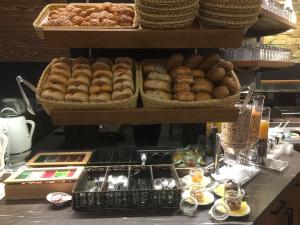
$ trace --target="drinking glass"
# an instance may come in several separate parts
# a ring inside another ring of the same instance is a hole
[[[270,119],[271,112],[271,108],[267,107],[264,107],[262,112],[262,116],[259,129],[259,139],[267,140],[268,138],[268,134]]]
[[[224,200],[225,204],[229,207],[231,211],[235,211],[240,209],[241,207],[243,197],[241,193],[241,192],[233,190],[227,190],[229,191],[225,191],[224,196]]]

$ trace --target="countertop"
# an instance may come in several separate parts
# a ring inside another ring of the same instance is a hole
[[[208,214],[209,207],[200,207],[194,217],[183,216],[178,210],[167,210],[163,209],[149,210],[137,210],[124,212],[120,211],[106,212],[102,211],[96,212],[79,212],[73,211],[70,205],[63,208],[58,209],[50,205],[44,201],[13,201],[7,202],[3,199],[0,203],[0,225],[27,225],[31,224],[50,225],[88,225],[92,224],[107,225],[116,225],[120,224],[125,225],[164,225],[185,224],[194,225],[215,224]],[[251,208],[251,212],[249,216],[242,218],[231,218],[227,221],[241,221],[237,223],[222,223],[225,224],[252,224],[259,217],[284,189],[300,172],[300,153],[294,151],[291,156],[282,155],[279,159],[285,160],[290,163],[288,168],[281,174],[268,171],[262,171],[256,178],[246,185],[245,190],[248,197],[248,203]]]

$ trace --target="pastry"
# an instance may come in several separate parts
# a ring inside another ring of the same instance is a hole
[[[71,63],[70,60],[65,57],[60,57],[58,58],[54,58],[51,63],[53,64],[58,63],[64,63],[68,65],[70,68]]]
[[[84,76],[79,76],[81,77],[71,77],[68,81],[68,85],[76,85],[83,84],[87,86],[91,85],[90,84],[90,79]]]
[[[89,64],[83,63],[76,63],[78,64],[73,64],[72,69],[73,71],[77,69],[82,70],[80,69],[85,69],[90,70],[91,68]]]
[[[87,88],[89,87],[83,84],[72,84],[68,86],[67,89],[67,93],[71,93],[80,92],[88,93],[89,88]]]
[[[114,84],[120,82],[126,81],[127,80],[131,81],[132,79],[132,77],[130,75],[126,74],[122,74],[121,76],[113,77],[113,82]]]
[[[178,75],[177,77],[176,75],[175,82],[176,83],[181,83],[183,82],[187,83],[192,84],[194,83],[194,79],[193,76],[189,75]]]
[[[196,93],[195,96],[196,96],[195,99],[196,101],[207,100],[212,99],[212,97],[209,93],[203,92],[198,92],[200,93]]]
[[[202,61],[203,61],[204,57],[202,55],[197,54],[193,55],[192,55],[185,60],[185,64],[183,64],[191,69],[193,69],[199,66]]]
[[[224,68],[224,69],[226,73],[232,71],[234,68],[234,64],[233,66],[232,62],[221,59],[218,63],[217,65],[220,67]]]
[[[206,75],[205,74],[202,70],[198,69],[193,69],[191,70],[191,74],[195,79],[198,78],[205,78]]]
[[[125,63],[129,65],[131,68],[133,66],[133,62],[131,58],[127,57],[117,57],[115,60],[115,64]]]
[[[183,66],[182,66],[175,68],[175,69],[173,73],[175,76],[182,75],[190,75],[191,73],[191,69],[189,67]]]
[[[122,90],[126,88],[130,88],[133,92],[134,90],[134,85],[132,81],[133,80],[124,80],[126,81],[119,82],[114,84],[113,87],[113,91],[120,90]]]
[[[174,85],[174,92],[178,92],[191,91],[191,87],[189,83],[183,82],[179,83],[178,83]]]
[[[112,68],[112,70],[113,72],[119,69],[124,69],[131,70],[131,66],[129,64],[125,63],[117,63],[119,64],[115,64]]]
[[[126,74],[132,77],[133,77],[132,70],[124,69],[117,69],[117,70],[113,72],[113,77],[122,76],[120,75]]]
[[[67,85],[68,79],[66,77],[59,75],[52,74],[48,77],[48,81],[46,82],[50,82],[56,84],[60,84]]]
[[[66,78],[70,78],[71,76],[71,71],[69,70],[64,69],[60,69],[54,68],[55,69],[51,69],[51,74],[54,74],[66,77]]]
[[[230,93],[228,89],[225,85],[220,85],[222,86],[219,86],[214,89],[212,94],[214,98],[218,99],[222,99],[227,97],[231,94]]]
[[[175,68],[182,66],[184,59],[183,55],[181,54],[175,54],[171,56],[168,60],[167,67],[167,71],[171,71]]]
[[[163,74],[167,73],[167,71],[165,67],[159,64],[155,63],[145,63],[143,66],[143,72],[146,74],[150,73],[148,72],[152,72],[165,73]]]
[[[159,90],[148,90],[144,92],[146,93],[145,94],[152,98],[156,99],[171,100],[172,100],[172,95],[166,92]]]
[[[216,64],[221,60],[220,56],[216,53],[214,54],[212,54],[205,58],[201,64],[199,66],[200,69],[204,71],[206,71],[213,67]]]
[[[224,68],[220,67],[217,67],[210,69],[207,74],[206,78],[212,82],[217,82],[223,80],[225,76],[225,72]]]
[[[97,69],[97,70],[93,72],[93,78],[107,77],[111,79],[112,79],[113,75],[112,77],[112,72],[107,70]]]
[[[64,62],[56,62],[58,63],[53,63],[51,66],[51,71],[55,69],[62,70],[60,69],[64,70],[68,70],[69,71],[71,69],[69,65],[70,64],[68,64]]]
[[[234,78],[226,76],[225,77],[222,81],[222,84],[226,86],[227,86],[227,87],[231,94],[235,94],[237,93],[239,89],[239,85],[237,81]]]
[[[84,76],[90,78],[92,78],[92,73],[90,69],[77,69],[72,71],[72,76],[75,77]]]
[[[99,62],[103,62],[108,65],[109,65],[110,69],[111,67],[112,69],[113,63],[109,58],[103,57],[101,57],[97,59],[96,62],[96,63]]]
[[[120,91],[118,90],[113,92],[112,95],[112,99],[114,100],[118,100],[130,98],[132,95],[133,97],[133,92],[130,88],[126,88]]]
[[[111,93],[106,92],[102,92],[98,94],[91,94],[89,97],[89,101],[92,102],[97,102],[110,101],[112,100],[112,96]]]
[[[65,100],[75,102],[88,102],[89,98],[89,95],[87,93],[83,92],[82,92],[78,91],[80,92],[71,93],[67,93],[65,96]]]
[[[161,90],[166,92],[170,92],[171,90],[171,86],[169,82],[158,80],[146,80],[144,83],[144,89],[147,90],[149,89],[154,90]]]
[[[172,80],[170,75],[166,73],[150,72],[149,74],[148,72],[147,79],[149,80],[153,79],[156,80],[160,80],[164,81],[171,82]]]
[[[193,101],[195,100],[195,96],[192,92],[188,91],[183,91],[185,92],[180,92],[176,94],[175,94],[174,98],[177,100],[182,101]]]
[[[197,79],[197,80],[192,87],[192,91],[195,93],[201,92],[205,92],[211,94],[213,92],[214,86],[210,81],[204,78],[199,78],[201,79]]]
[[[104,70],[111,71],[111,66],[107,63],[103,61],[96,61],[94,64],[93,62],[92,69],[93,72],[97,70]]]
[[[82,57],[78,57],[73,60],[73,65],[76,64],[86,64],[90,65],[90,61],[86,58]]]
[[[104,76],[102,77],[93,79],[92,81],[92,85],[104,85],[102,84],[112,85],[112,80],[109,78]]]
[[[62,84],[58,83],[47,82],[44,88],[45,89],[56,91],[59,91],[63,93],[66,91],[66,86]]]
[[[111,93],[112,91],[112,86],[110,85],[105,84],[101,85],[91,85],[89,88],[89,93],[92,94],[97,94],[103,92],[107,92]]]
[[[52,100],[57,100],[61,101],[64,100],[64,93],[61,92],[56,90],[49,89],[45,89],[42,93],[41,96],[44,98]]]

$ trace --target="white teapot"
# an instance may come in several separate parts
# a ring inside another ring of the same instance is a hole
[[[35,129],[35,122],[31,120],[26,120],[24,116],[20,115],[14,110],[10,108],[5,108],[1,110],[0,117],[0,133],[6,135],[8,139],[7,152],[9,155],[11,157],[23,155],[23,160],[30,152],[31,147],[32,143],[32,139],[33,133]],[[31,125],[29,130],[27,125]],[[24,157],[24,152],[26,155]]]

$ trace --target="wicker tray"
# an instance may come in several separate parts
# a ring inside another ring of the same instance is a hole
[[[61,101],[45,99],[41,95],[43,88],[50,74],[50,70],[51,62],[46,68],[41,76],[37,87],[36,96],[37,100],[41,103],[47,113],[50,114],[52,110],[78,110],[109,109],[117,109],[134,108],[136,107],[139,90],[139,76],[136,75],[136,70],[137,66],[136,63],[134,64],[133,73],[135,76],[135,91],[134,95],[127,99],[118,100],[114,100],[106,102],[79,102]]]
[[[44,39],[44,31],[43,33],[44,28],[49,28],[57,30],[69,30],[76,29],[91,30],[100,29],[98,30],[105,29],[133,29],[138,27],[138,18],[136,14],[135,15],[132,26],[115,26],[111,27],[107,26],[103,27],[104,26],[82,26],[78,27],[72,26],[49,26],[45,25],[45,20],[46,22],[50,11],[51,10],[55,9],[69,5],[70,4],[47,4],[43,9],[33,23],[34,28],[36,32],[41,39]],[[104,3],[73,3],[70,5],[73,5],[81,8],[85,8],[93,6],[98,6]],[[126,4],[134,9],[135,9],[135,5],[133,4]]]
[[[153,62],[160,63],[164,65],[166,64],[167,60],[165,59],[151,59],[147,60],[144,60],[140,65],[140,67],[137,74],[140,78],[140,91],[143,103],[144,108],[192,108],[213,107],[211,108],[219,107],[223,107],[227,106],[228,107],[232,106],[238,101],[240,97],[240,93],[233,95],[223,99],[215,99],[199,101],[195,101],[187,102],[175,100],[165,100],[153,98],[145,94],[143,87],[143,77],[144,75],[142,71],[143,65],[146,63]],[[233,77],[239,82],[234,72],[233,73]]]

